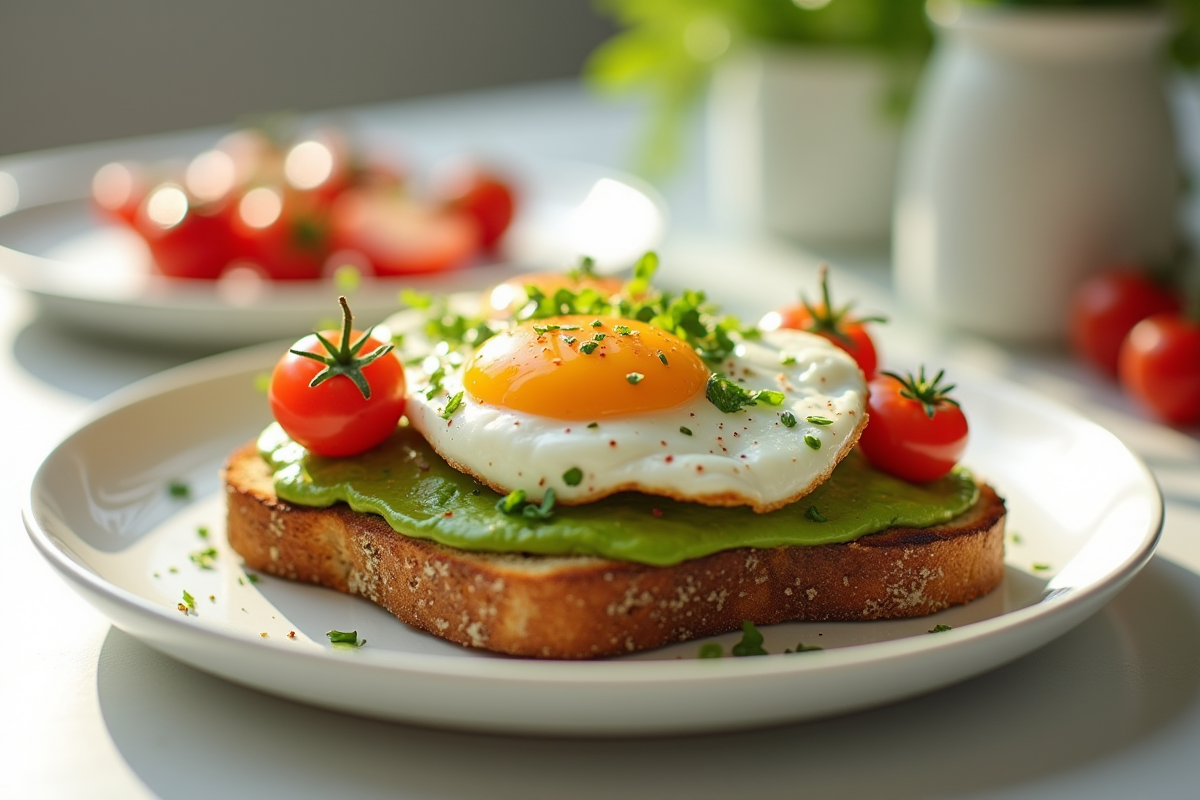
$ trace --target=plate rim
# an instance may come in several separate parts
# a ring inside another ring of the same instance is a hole
[[[723,668],[698,659],[571,661],[505,658],[469,658],[439,654],[387,651],[356,651],[356,660],[333,659],[340,665],[410,674],[437,675],[514,683],[656,685],[681,681],[736,681],[751,677],[834,670],[874,662],[915,657],[1010,633],[1038,623],[1051,624],[1059,617],[1081,612],[1079,607],[1109,599],[1150,560],[1162,536],[1164,501],[1158,482],[1143,460],[1109,431],[1069,407],[1012,382],[976,373],[969,380],[1003,385],[1007,390],[1048,402],[1055,409],[1116,443],[1135,465],[1153,492],[1152,517],[1140,540],[1120,565],[1102,578],[1082,588],[949,631],[936,638],[913,636],[822,651],[817,658],[720,659]],[[270,642],[259,642],[220,628],[181,620],[175,612],[108,581],[68,557],[40,523],[34,509],[47,464],[88,429],[118,411],[171,391],[250,371],[261,371],[280,351],[279,343],[267,343],[208,357],[158,373],[119,390],[92,405],[75,427],[46,455],[28,481],[22,504],[22,516],[27,532],[40,553],[65,578],[116,601],[135,614],[148,615],[152,622],[194,635],[210,636],[232,647],[269,647],[306,660],[329,663],[333,656],[325,649],[283,650]]]

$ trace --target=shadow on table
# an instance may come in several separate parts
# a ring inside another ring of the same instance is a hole
[[[1200,716],[1200,576],[1158,558],[1106,609],[1053,644],[997,671],[923,697],[839,718],[744,733],[657,739],[587,740],[505,737],[417,728],[341,715],[279,699],[231,684],[154,653],[116,628],[107,636],[98,664],[98,694],[104,720],[119,751],[139,778],[163,800],[222,797],[357,798],[375,797],[468,798],[712,798],[780,796],[926,798],[1019,787],[1039,779],[1054,780],[1089,765],[1103,793],[1121,791],[1107,776],[1121,774],[1121,753],[1154,759],[1159,780],[1178,781],[1195,770],[1194,748]]]
[[[79,332],[38,317],[18,333],[13,344],[13,355],[18,364],[33,377],[60,390],[91,400],[96,400],[137,380],[197,358],[208,353],[158,349],[107,339]]]

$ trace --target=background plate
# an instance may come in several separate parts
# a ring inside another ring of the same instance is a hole
[[[460,648],[403,625],[365,600],[263,576],[253,583],[224,541],[219,465],[233,447],[255,436],[268,420],[265,398],[254,389],[254,377],[270,368],[282,346],[273,345],[207,359],[146,380],[103,403],[93,418],[51,453],[34,477],[24,517],[34,544],[69,583],[125,631],[196,667],[261,690],[332,709],[395,720],[493,731],[603,735],[691,732],[779,723],[864,708],[934,689],[1006,663],[1057,637],[1098,610],[1151,556],[1161,525],[1161,497],[1146,468],[1109,433],[1058,405],[1016,387],[979,376],[960,381],[959,397],[971,413],[973,435],[966,461],[1007,497],[1010,511],[1006,580],[998,590],[976,602],[922,619],[855,623],[793,623],[764,628],[767,650],[777,654],[799,642],[824,646],[825,651],[744,659],[696,660],[699,643],[686,643],[611,661],[580,663],[526,661]],[[329,628],[356,629],[369,643],[356,650],[331,649],[323,634]],[[220,552],[214,570],[201,570],[188,555],[210,544]],[[175,608],[185,590],[196,598],[198,614],[185,616]],[[190,485],[192,499],[172,499],[166,488],[174,480]],[[950,632],[927,634],[935,624],[952,625]],[[729,649],[738,635],[716,637]]]
[[[328,281],[261,284],[256,292],[233,291],[214,282],[178,280],[151,274],[149,254],[140,238],[125,228],[98,223],[87,198],[93,173],[103,164],[122,159],[152,161],[190,156],[214,144],[218,135],[190,134],[113,143],[0,160],[0,277],[35,295],[45,315],[69,327],[110,337],[209,352],[291,336],[311,330],[320,319],[337,318],[336,296],[347,292]],[[665,204],[654,189],[635,177],[603,167],[570,161],[542,161],[508,156],[493,159],[512,180],[519,195],[519,212],[504,240],[500,261],[432,275],[364,280],[349,296],[357,318],[373,324],[396,309],[399,288],[448,290],[481,289],[524,271],[567,268],[583,254],[594,255],[601,270],[618,271],[660,243],[668,221]]]

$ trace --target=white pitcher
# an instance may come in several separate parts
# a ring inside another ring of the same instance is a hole
[[[1174,253],[1181,179],[1162,70],[1169,17],[1156,11],[1041,10],[981,8],[945,2],[937,6],[940,40],[922,85],[902,156],[894,222],[894,280],[899,296],[941,324],[1009,340],[1051,341],[1065,334],[1065,313],[1072,290],[1088,273],[1116,264],[1159,264]]]

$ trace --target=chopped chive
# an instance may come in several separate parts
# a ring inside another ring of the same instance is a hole
[[[210,532],[208,527],[204,526],[199,526],[197,529],[197,534],[199,538],[206,539],[209,537]]]
[[[663,365],[668,365],[668,360],[665,354],[660,350],[657,354],[658,358]]]
[[[814,645],[805,645],[801,642],[797,644],[797,645],[795,650],[785,649],[785,654],[800,653],[805,652],[820,651],[824,649],[823,647]]]
[[[541,504],[531,503],[527,503],[521,510],[522,515],[527,518],[536,519],[546,519],[550,518],[555,504],[556,496],[555,491],[551,488],[547,488]]]
[[[440,415],[442,419],[449,420],[456,411],[461,407],[464,395],[464,391],[458,391],[447,403]]]
[[[251,573],[247,573],[246,578],[251,584],[255,584],[259,582],[260,578],[257,574]]]
[[[173,498],[185,499],[190,497],[190,488],[188,484],[181,481],[171,481],[168,486],[168,493]]]
[[[781,365],[788,366],[796,364],[797,360],[796,356],[790,354],[782,353],[780,360]]]
[[[942,624],[938,624],[927,632],[932,633],[937,633],[944,632],[952,630],[951,626]]]
[[[806,421],[812,424],[825,426],[833,424],[833,421],[823,416],[811,415],[806,417]]]
[[[1032,563],[1032,568],[1037,571],[1046,571],[1051,569],[1051,565],[1044,563]]]
[[[613,331],[618,334],[625,336],[630,335],[637,332],[627,326],[623,325],[613,325]]]
[[[797,421],[793,413],[789,411],[786,411],[781,414],[781,421],[784,426],[788,428],[796,427]]]
[[[598,422],[590,422],[587,426],[587,428],[591,429],[595,429],[599,427],[599,426]]]
[[[626,379],[630,384],[635,385],[639,384],[644,379],[644,375],[640,373],[636,372],[631,372],[626,375]]]
[[[365,638],[360,640],[356,631],[345,632],[336,630],[330,630],[325,633],[332,645],[337,645],[355,647],[360,647],[366,643]]]
[[[497,503],[496,508],[503,513],[508,514],[514,514],[519,512],[520,507],[524,504],[526,493],[523,489],[516,489],[500,499]]]
[[[703,659],[722,658],[724,654],[722,645],[718,643],[706,643],[701,646],[698,654],[698,658]]]
[[[602,332],[598,332],[593,335],[593,339],[597,342],[604,340],[607,336],[607,334]]]
[[[573,336],[563,336],[562,341],[568,345],[574,344],[577,340],[577,338]]]
[[[763,637],[751,620],[744,620],[742,624],[743,635],[741,640],[732,647],[732,654],[739,657],[769,655],[763,646]]]
[[[199,568],[203,570],[210,570],[214,569],[215,564],[218,552],[215,548],[209,547],[189,554],[189,560]]]
[[[584,354],[589,355],[597,349],[598,345],[595,341],[586,342],[580,346],[580,352]]]
[[[577,486],[582,482],[583,476],[582,470],[576,466],[563,473],[562,477],[563,481],[569,486]]]
[[[692,436],[693,432],[688,428],[684,426],[680,426],[679,431],[683,434],[687,436]]]
[[[598,319],[594,320],[589,324],[593,327],[599,327],[603,324],[601,320]]]
[[[182,596],[183,602],[189,610],[195,611],[195,598],[186,590],[182,590]]]
[[[819,450],[821,447],[821,440],[817,437],[811,434],[806,434],[804,437],[805,444],[814,450]]]
[[[810,506],[805,515],[812,521],[820,523],[827,522],[827,518],[814,506]]]

